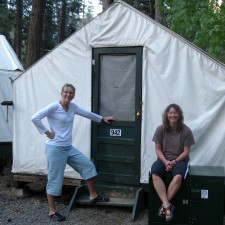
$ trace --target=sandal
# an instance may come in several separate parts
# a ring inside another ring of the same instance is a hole
[[[108,202],[109,200],[109,198],[108,197],[104,197],[99,195],[95,198],[90,200],[90,203],[94,204],[98,202]]]
[[[63,216],[57,212],[56,212],[48,217],[50,218],[50,219],[54,221],[65,221],[66,220],[65,216]]]
[[[158,216],[161,217],[165,217],[165,211],[163,205],[161,205],[160,209],[159,207]]]
[[[165,222],[168,222],[172,220],[174,216],[175,206],[171,204],[167,207],[165,209],[164,207],[165,216],[166,220],[165,218]],[[168,211],[169,213],[170,214],[167,213]]]

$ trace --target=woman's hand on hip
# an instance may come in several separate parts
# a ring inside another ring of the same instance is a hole
[[[55,132],[52,132],[48,131],[44,133],[46,134],[48,138],[53,139],[55,138]]]

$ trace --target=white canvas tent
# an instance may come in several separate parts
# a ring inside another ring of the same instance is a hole
[[[68,38],[19,77],[14,83],[14,125],[13,172],[28,174],[47,174],[44,149],[45,135],[40,135],[30,120],[31,116],[38,110],[50,103],[60,98],[60,90],[64,83],[73,83],[76,87],[76,93],[75,102],[86,109],[91,110],[92,64],[92,49],[99,47],[118,47],[143,46],[142,65],[142,103],[141,144],[140,154],[141,162],[140,183],[147,183],[149,167],[156,158],[152,136],[157,126],[161,124],[161,114],[166,106],[171,103],[178,103],[184,111],[185,123],[192,129],[196,143],[191,150],[191,165],[198,165],[225,166],[225,131],[224,127],[225,115],[225,65],[213,59],[199,49],[169,30],[125,3],[118,1]],[[91,124],[89,120],[76,116],[73,135],[74,144],[90,158]],[[78,174],[75,174],[68,166],[65,173],[65,177],[80,178]]]
[[[12,142],[13,137],[12,133],[13,117],[13,107],[11,106],[4,105],[3,101],[4,102],[13,101],[13,80],[17,78],[22,72],[24,70],[14,51],[6,39],[4,35],[0,35],[0,103],[3,103],[3,105],[0,105],[0,125],[1,129],[0,134],[0,142]]]

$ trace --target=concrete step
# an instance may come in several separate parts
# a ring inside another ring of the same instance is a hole
[[[29,189],[27,188],[17,188],[13,187],[12,190],[12,194],[17,197],[22,197],[29,196]]]

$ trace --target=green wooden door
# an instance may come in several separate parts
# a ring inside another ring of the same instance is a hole
[[[125,184],[138,185],[140,181],[140,174],[141,134],[141,121],[142,93],[141,89],[142,67],[142,47],[127,47],[125,48],[97,48],[93,49],[92,85],[93,107],[93,111],[103,116],[114,116],[116,120],[109,124],[101,123],[100,125],[93,122],[92,127],[92,158],[96,166],[98,174],[97,180],[119,184]]]

